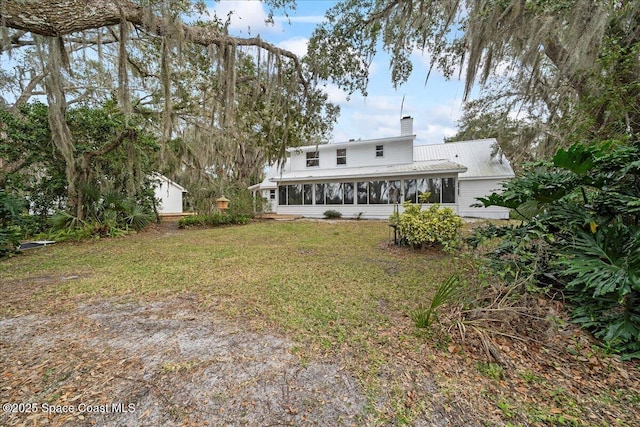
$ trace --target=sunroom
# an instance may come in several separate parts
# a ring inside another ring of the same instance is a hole
[[[277,213],[310,217],[323,217],[326,210],[334,210],[340,212],[344,218],[353,217],[386,219],[395,209],[405,201],[417,203],[423,200],[420,195],[426,193],[430,195],[427,203],[439,203],[457,210],[457,175],[466,171],[466,167],[446,160],[433,161],[415,162],[410,164],[381,167],[362,167],[358,168],[317,170],[313,177],[301,172],[284,173],[272,178],[278,186],[276,205]]]

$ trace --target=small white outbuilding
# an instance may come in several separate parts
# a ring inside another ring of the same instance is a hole
[[[175,182],[163,175],[157,173],[153,173],[152,178],[156,183],[155,190],[155,198],[159,200],[158,211],[159,215],[174,215],[183,213],[183,196],[187,191],[187,190]]]

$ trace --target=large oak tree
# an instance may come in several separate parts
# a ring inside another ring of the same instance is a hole
[[[204,4],[185,0],[47,0],[41,1],[1,0],[0,4],[1,48],[4,74],[5,106],[18,114],[19,107],[34,96],[46,97],[49,110],[49,124],[56,152],[65,162],[69,206],[78,218],[83,218],[82,190],[94,159],[119,149],[125,141],[136,140],[136,129],[126,126],[102,145],[80,151],[69,128],[67,114],[70,105],[98,106],[114,98],[124,114],[148,120],[160,141],[159,166],[165,173],[192,171],[191,180],[209,179],[213,176],[247,183],[258,176],[265,162],[272,162],[284,156],[284,146],[326,139],[338,110],[326,102],[326,96],[315,88],[296,55],[256,37],[242,38],[229,35],[225,23],[217,19],[201,20]],[[6,173],[22,166],[14,162],[2,162]]]
[[[520,159],[529,155],[543,157],[575,139],[635,138],[640,131],[640,8],[638,1],[532,0],[342,0],[328,12],[326,22],[316,29],[309,46],[310,63],[321,77],[333,80],[348,90],[367,92],[370,63],[380,50],[390,54],[390,77],[394,85],[404,83],[413,70],[414,55],[428,55],[432,71],[437,70],[449,78],[461,77],[466,81],[465,99],[477,98],[469,112],[500,119],[508,131],[515,119],[522,121],[527,134],[529,129],[536,129],[536,138],[525,137],[519,141]],[[468,113],[465,119],[474,119]]]

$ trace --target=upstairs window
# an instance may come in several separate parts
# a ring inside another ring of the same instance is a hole
[[[384,146],[382,145],[376,145],[375,149],[376,153],[376,157],[383,157],[384,155]]]
[[[318,167],[319,165],[319,153],[320,152],[317,151],[313,152],[307,152],[306,155],[306,166],[309,167]]]
[[[336,161],[337,165],[346,165],[346,149],[337,149],[336,154]]]

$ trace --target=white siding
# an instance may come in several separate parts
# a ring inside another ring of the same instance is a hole
[[[470,207],[471,204],[479,203],[476,197],[486,197],[494,192],[498,192],[502,189],[500,184],[502,180],[495,179],[477,180],[461,180],[459,182],[459,194],[458,198],[459,214],[464,217],[488,218],[495,219],[508,219],[510,211],[506,208],[492,206],[487,208],[481,207]]]
[[[411,136],[404,139],[386,139],[366,141],[361,141],[338,144],[327,144],[315,146],[307,146],[291,152],[290,167],[286,172],[306,170],[311,171],[321,169],[338,169],[342,167],[357,167],[383,165],[393,165],[413,163],[413,137]],[[306,167],[306,153],[315,151],[319,151],[319,166],[315,167]],[[338,149],[346,149],[346,156],[347,160],[345,165],[337,165],[336,158]],[[376,146],[382,145],[384,153],[383,157],[376,157]]]
[[[367,143],[363,143],[359,145],[352,145],[347,148],[347,162],[346,167],[360,167],[378,165],[393,165],[409,163],[413,163],[413,145],[410,139],[405,141],[397,141],[383,142],[371,144]],[[330,155],[328,161],[333,163],[328,163],[326,167],[341,167],[336,165],[336,149],[331,152],[325,153]],[[383,157],[376,157],[376,145],[382,145],[384,154]]]
[[[182,199],[183,193],[181,188],[165,180],[161,180],[155,189],[155,197],[161,201],[157,211],[161,214],[177,214],[183,212],[182,203]]]
[[[262,197],[267,201],[265,205],[265,211],[269,213],[274,212],[275,212],[276,208],[277,198],[277,190],[278,189],[274,190],[276,194],[276,198],[272,199],[271,198],[271,194],[270,194],[272,190],[262,190],[261,193]]]
[[[380,219],[387,220],[394,211],[394,205],[390,204],[370,205],[312,205],[308,206],[300,205],[293,205],[289,206],[281,205],[277,207],[277,213],[287,215],[296,215],[311,218],[324,218],[324,212],[328,210],[334,210],[341,213],[343,219],[352,219],[357,217],[361,212],[360,219]],[[457,212],[457,206],[453,204],[445,204],[441,207],[448,207]],[[399,203],[398,208],[399,212],[403,212],[403,207]],[[424,210],[430,205],[423,205]]]
[[[289,168],[284,170],[286,172],[297,170],[314,169],[312,168],[306,168],[306,152],[312,151],[314,150],[306,150],[308,151],[298,152],[296,151],[291,153],[290,160],[286,166]],[[323,160],[321,155],[320,160],[320,164],[323,168]]]

